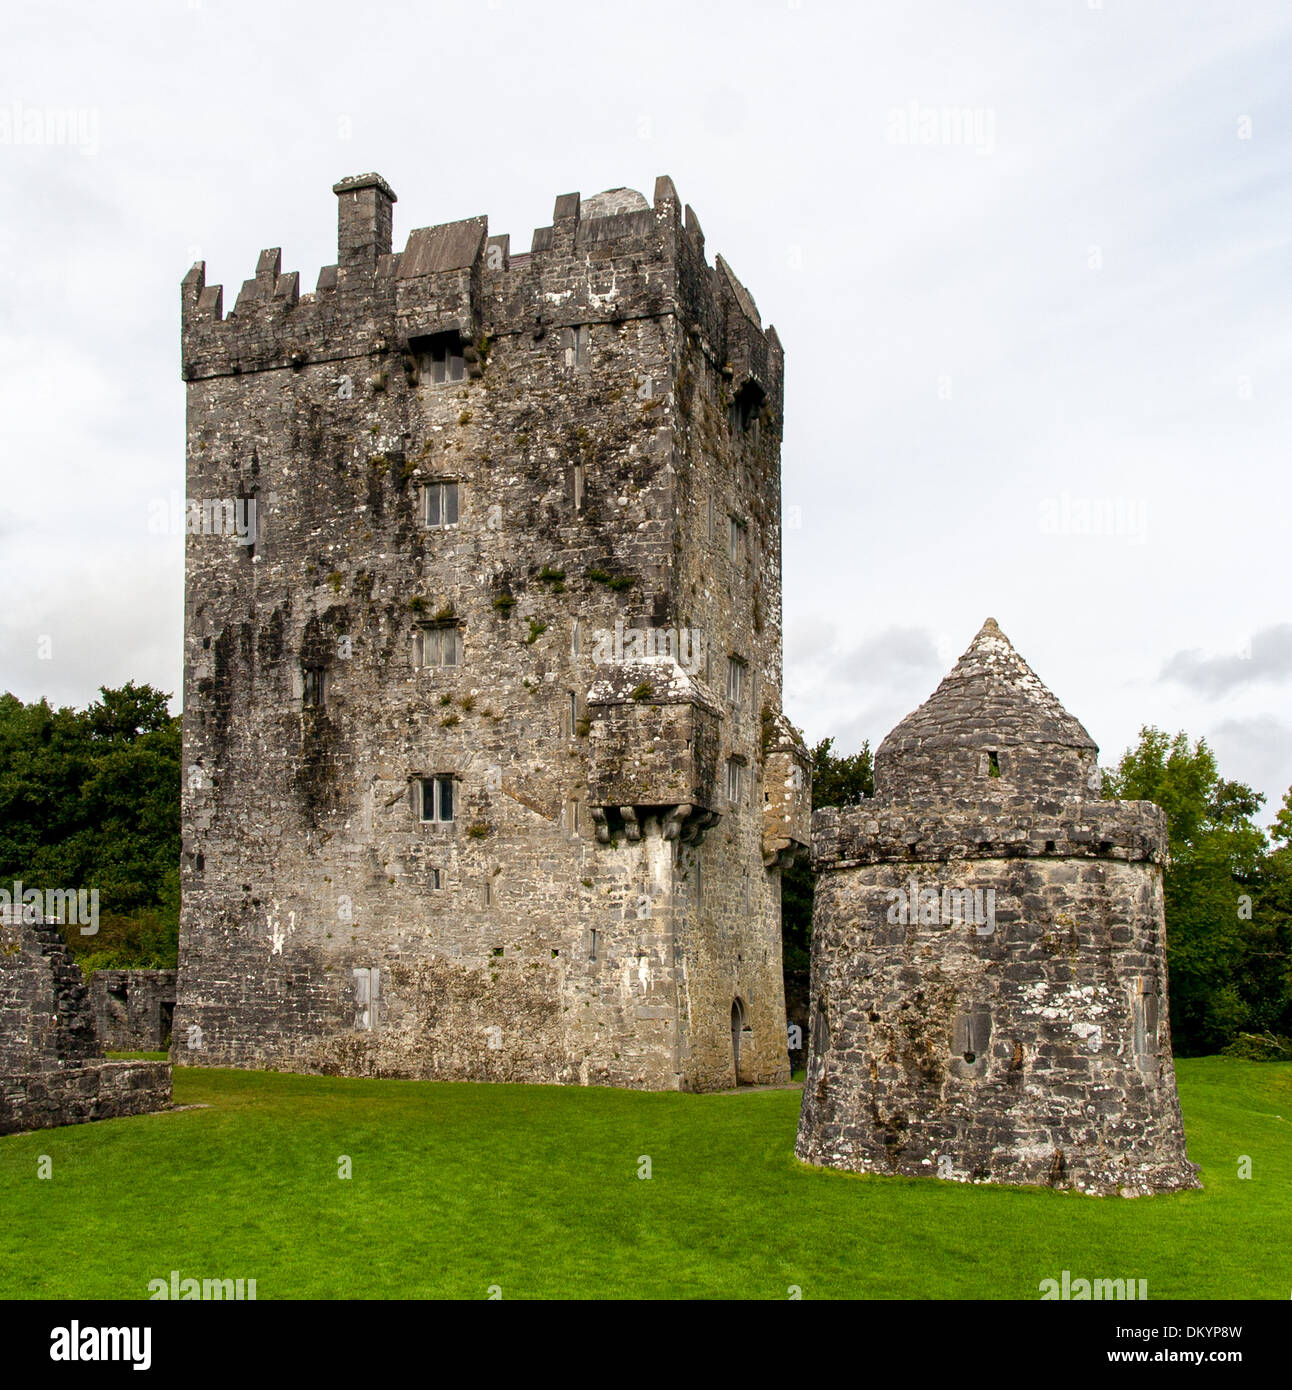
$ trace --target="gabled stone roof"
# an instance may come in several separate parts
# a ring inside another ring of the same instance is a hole
[[[995,621],[989,617],[965,653],[927,701],[898,724],[881,744],[875,759],[876,794],[893,800],[945,795],[973,798],[1020,794],[1064,798],[1098,796],[1097,747],[1087,731],[1062,705],[1020,656]]]

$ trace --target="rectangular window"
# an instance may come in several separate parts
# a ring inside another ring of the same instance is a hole
[[[575,798],[571,798],[568,802],[567,827],[572,836],[577,836],[579,832],[579,801]]]
[[[727,763],[727,799],[733,804],[739,804],[742,798],[743,782],[743,763],[735,758],[730,758]]]
[[[307,707],[316,707],[322,705],[324,701],[324,668],[320,667],[311,666],[303,668],[303,705]]]
[[[457,333],[446,332],[419,339],[411,346],[415,348],[421,379],[437,384],[464,381],[466,374],[462,340]]]
[[[455,625],[420,628],[414,635],[414,663],[418,668],[439,667],[455,667],[462,664],[462,630]]]
[[[428,871],[428,879],[429,887],[433,890],[439,890],[441,887],[441,871],[437,868],[433,868]]]
[[[736,707],[741,704],[744,690],[746,664],[740,657],[731,656],[728,662],[728,682],[727,695],[729,702]]]
[[[563,329],[562,342],[564,350],[564,361],[567,368],[577,372],[586,372],[590,370],[590,328],[585,325]]]
[[[598,939],[599,933],[597,929],[590,929],[589,960],[595,962],[597,958]]]
[[[577,462],[573,467],[573,502],[575,513],[582,512],[585,486],[585,465]]]
[[[451,481],[427,483],[424,488],[425,506],[425,526],[433,528],[443,528],[457,525],[459,517],[459,483]]]
[[[571,691],[569,694],[569,737],[576,737],[577,715],[577,697],[575,692]]]
[[[454,778],[450,776],[438,776],[421,779],[421,820],[425,823],[451,823],[454,819],[454,807],[455,797]]]

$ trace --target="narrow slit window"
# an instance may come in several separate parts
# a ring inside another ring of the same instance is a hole
[[[998,750],[988,750],[988,773],[989,777],[998,778],[1001,774],[998,754]]]
[[[356,1030],[373,1032],[376,1028],[380,988],[380,968],[355,968],[353,972],[354,992],[354,1025]]]
[[[727,763],[727,800],[733,804],[739,804],[742,798],[743,782],[743,765],[737,758],[730,758]]]
[[[584,496],[586,476],[585,465],[577,462],[573,467],[573,502],[575,513],[583,511]]]
[[[735,517],[729,517],[729,558],[734,563],[739,563],[743,552],[745,527],[744,523]]]
[[[745,685],[746,664],[742,658],[731,656],[728,662],[728,673],[727,694],[729,702],[734,706],[739,707],[742,702]]]
[[[303,706],[308,707],[318,707],[324,703],[324,691],[325,679],[324,668],[317,666],[308,666],[303,668]]]

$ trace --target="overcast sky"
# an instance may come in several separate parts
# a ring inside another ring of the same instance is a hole
[[[931,691],[989,614],[1114,761],[1146,722],[1209,739],[1225,773],[1267,793],[1266,820],[1292,781],[1292,613],[1288,603],[1292,201],[1292,11],[1260,0],[1076,0],[590,4],[512,0],[396,5],[171,2],[9,6],[0,61],[0,533],[0,690],[83,706],[102,685],[144,679],[180,697],[183,537],[149,533],[149,503],[184,490],[183,386],[179,377],[179,280],[198,257],[230,303],[263,247],[279,246],[306,291],[335,256],[335,180],[376,169],[396,188],[396,249],[414,228],[482,213],[522,251],[560,193],[630,185],[649,195],[666,172],[785,343],[785,709],[813,742],[830,733],[842,752],[882,735]]]

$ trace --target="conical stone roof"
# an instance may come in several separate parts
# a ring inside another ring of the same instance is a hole
[[[1029,667],[991,617],[929,700],[897,725],[879,747],[875,761],[876,797],[904,801],[935,797],[980,801],[1025,794],[1039,801],[1099,797],[1097,747],[1081,723],[1072,716]]]

